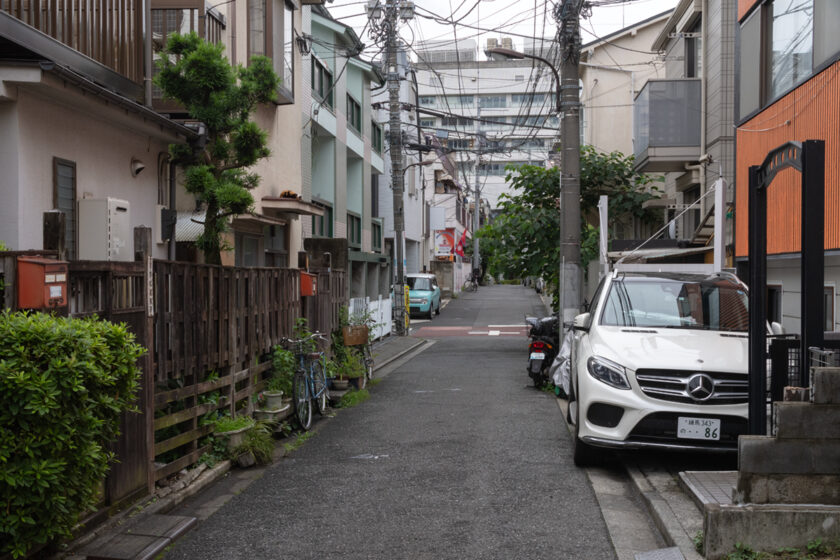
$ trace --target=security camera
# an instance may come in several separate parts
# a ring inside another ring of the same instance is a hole
[[[145,164],[141,161],[137,159],[133,158],[131,162],[130,168],[132,176],[137,177],[145,168]]]

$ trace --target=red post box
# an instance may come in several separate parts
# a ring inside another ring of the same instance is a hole
[[[300,276],[301,296],[312,296],[317,295],[317,275],[301,271]]]
[[[19,256],[17,260],[17,280],[18,308],[25,309],[49,310],[68,306],[68,262],[39,257]]]

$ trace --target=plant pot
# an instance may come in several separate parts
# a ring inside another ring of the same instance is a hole
[[[279,409],[283,407],[283,391],[264,391],[262,393],[266,400],[265,410],[275,410]]]
[[[273,422],[278,422],[287,416],[288,409],[290,408],[290,404],[285,404],[281,402],[281,406],[275,409],[255,409],[253,415],[254,419],[259,421],[263,420]]]
[[[233,450],[240,446],[244,441],[245,436],[248,430],[250,430],[252,426],[247,426],[234,431],[217,433],[215,435],[226,440],[226,447],[229,454],[233,452]]]
[[[366,380],[364,376],[358,377],[349,379],[350,384],[358,390],[364,389],[366,385]]]
[[[350,383],[348,379],[335,379],[335,378],[331,380],[331,389],[338,391],[342,391],[348,389]]]
[[[247,468],[253,466],[256,462],[254,455],[251,451],[247,451],[242,453],[237,457],[236,461],[239,466],[243,468]]]

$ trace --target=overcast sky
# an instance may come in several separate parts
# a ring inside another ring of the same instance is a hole
[[[554,3],[548,0],[436,0],[414,0],[417,16],[414,20],[400,26],[400,34],[403,39],[412,44],[430,40],[476,39],[482,48],[488,38],[512,37],[516,49],[521,49],[527,37],[554,37],[556,27],[552,14]],[[618,5],[592,7],[592,17],[580,20],[584,43],[603,36],[674,7],[678,0],[632,0]],[[336,0],[325,5],[334,17],[354,27],[363,42],[369,46],[365,53],[366,58],[373,56],[378,50],[366,29],[365,2],[357,0]],[[460,25],[443,24],[429,19],[435,17],[459,21]]]

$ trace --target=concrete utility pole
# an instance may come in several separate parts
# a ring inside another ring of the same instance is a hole
[[[555,9],[554,16],[560,25],[559,36],[561,63],[561,141],[562,145],[561,172],[561,240],[560,305],[563,321],[572,321],[579,312],[582,301],[582,274],[580,262],[580,232],[581,226],[580,203],[580,119],[579,82],[580,34],[579,19],[584,0],[564,0]]]
[[[405,323],[406,312],[404,294],[405,275],[404,266],[404,194],[403,143],[401,126],[400,83],[400,73],[398,55],[399,41],[397,33],[398,20],[412,19],[414,15],[414,4],[409,0],[386,0],[384,14],[379,0],[370,0],[366,8],[371,26],[371,35],[378,41],[384,41],[386,52],[386,77],[389,96],[389,142],[393,203],[394,238],[396,262],[395,293],[393,311],[397,335],[402,336],[408,335]]]
[[[400,86],[398,62],[398,44],[396,32],[398,9],[396,0],[387,0],[385,12],[385,26],[387,34],[387,80],[389,96],[389,143],[391,166],[393,205],[394,237],[396,260],[395,300],[393,304],[397,335],[406,336],[404,315],[405,311],[403,288],[405,282],[403,262],[404,212],[404,185],[402,165],[402,136],[400,116]]]

